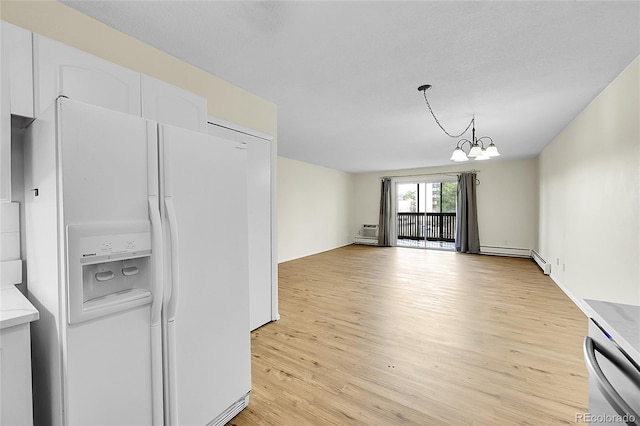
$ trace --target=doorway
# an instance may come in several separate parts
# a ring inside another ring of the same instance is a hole
[[[429,248],[448,250],[454,250],[456,226],[457,181],[431,182],[396,182],[396,222],[396,245],[406,247]]]

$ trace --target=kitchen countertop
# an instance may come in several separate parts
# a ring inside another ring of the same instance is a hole
[[[586,309],[591,312],[584,312],[588,316],[596,320],[611,336],[620,347],[640,365],[640,306],[609,302],[596,300],[584,299]]]
[[[13,286],[0,290],[0,329],[4,329],[10,327],[34,321],[39,319],[39,312],[19,290]]]

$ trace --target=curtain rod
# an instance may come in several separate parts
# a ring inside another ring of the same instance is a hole
[[[448,172],[432,173],[428,173],[408,175],[386,176],[381,176],[380,179],[389,178],[410,177],[431,176],[436,175],[455,176],[459,176],[461,172],[462,173],[477,173],[481,171],[479,170],[473,169],[471,170],[455,172]]]

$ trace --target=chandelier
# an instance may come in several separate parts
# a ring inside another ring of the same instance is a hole
[[[417,87],[419,91],[423,92],[426,104],[436,123],[445,134],[452,138],[457,138],[463,136],[471,127],[472,131],[472,136],[471,140],[465,139],[464,138],[459,140],[451,156],[450,160],[457,162],[467,161],[471,158],[480,161],[489,159],[500,155],[496,146],[491,138],[487,136],[476,138],[475,133],[475,115],[471,120],[463,132],[457,135],[450,134],[439,122],[432,109],[427,98],[426,93],[432,86],[427,84]],[[485,148],[485,141],[487,145]]]

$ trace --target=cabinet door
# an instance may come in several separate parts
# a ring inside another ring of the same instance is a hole
[[[3,22],[2,27],[3,36],[2,40],[3,61],[8,59],[8,63],[10,94],[10,106],[11,114],[27,117],[33,117],[33,78],[32,55],[32,33],[22,28]]]
[[[2,409],[0,413],[0,425],[33,425],[31,378],[31,369],[30,360],[31,356],[29,323],[25,323],[0,330],[0,371],[0,385],[3,391],[0,395],[0,405]]]
[[[110,109],[140,116],[140,74],[128,69],[81,51],[44,37],[33,35],[34,65],[35,112],[37,116],[46,110],[58,96],[63,95],[74,100]]]
[[[207,120],[207,106],[206,99],[190,92],[145,75],[142,75],[142,116],[155,121],[200,132],[206,132]]]
[[[11,197],[11,151],[10,104],[9,67],[9,63],[5,48],[4,35],[4,31],[0,30],[0,45],[1,49],[0,54],[0,202],[5,201],[10,201]],[[3,28],[7,23],[0,22]]]

